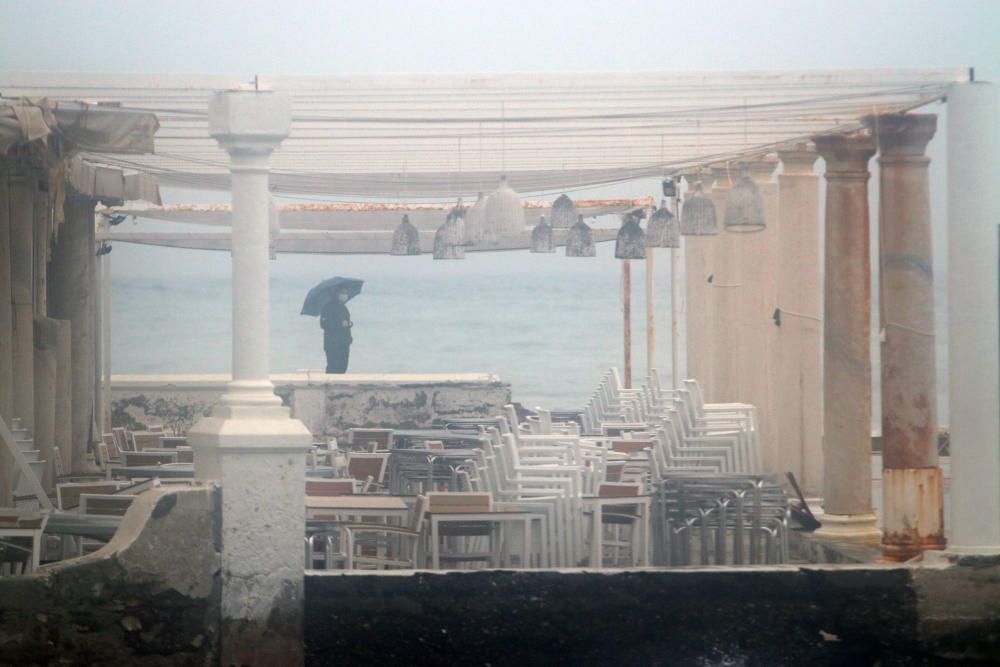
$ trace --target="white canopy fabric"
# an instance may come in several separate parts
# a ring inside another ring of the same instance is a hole
[[[913,109],[944,97],[950,83],[969,80],[967,68],[939,69],[773,72],[320,76],[258,76],[250,86],[289,93],[294,108],[291,135],[273,156],[272,190],[280,195],[333,200],[343,198],[446,199],[494,189],[501,173],[521,195],[564,191],[661,175],[684,168],[768,151],[781,143],[804,139],[815,133],[858,128],[860,115]],[[227,157],[208,135],[206,110],[209,91],[248,85],[241,77],[229,76],[0,72],[0,92],[5,96],[31,96],[118,104],[124,109],[155,112],[160,122],[155,154],[125,157],[94,149],[87,159],[155,174],[163,185],[228,189]]]

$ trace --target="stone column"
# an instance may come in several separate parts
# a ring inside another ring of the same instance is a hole
[[[41,451],[40,458],[47,462],[42,481],[43,487],[48,491],[53,491],[55,479],[53,467],[53,451],[52,447],[55,442],[55,415],[57,372],[57,342],[58,330],[54,320],[39,316],[34,323],[34,381],[35,447]]]
[[[1000,401],[998,319],[998,222],[1000,218],[1000,130],[996,121],[1000,114],[996,87],[992,84],[979,82],[952,84],[947,96],[948,204],[948,253],[949,387],[952,485],[951,490],[951,526],[949,551],[960,553],[1000,553]]]
[[[932,242],[927,147],[937,127],[935,114],[892,114],[866,117],[864,122],[877,140],[880,152],[879,214],[882,440],[883,462],[883,549],[886,559],[903,562],[928,549],[941,549],[945,546],[943,518],[943,479],[937,456],[936,384]]]
[[[232,191],[233,379],[212,415],[199,421],[187,434],[195,452],[195,471],[198,478],[220,480],[223,488],[222,524],[222,664],[261,665],[291,665],[303,662],[302,621],[305,454],[312,440],[309,432],[300,421],[290,419],[288,410],[274,393],[268,373],[269,156],[289,132],[290,110],[287,98],[276,93],[231,91],[213,94],[209,102],[209,126],[211,134],[230,155]]]
[[[34,395],[33,382],[34,370],[33,353],[34,349],[33,330],[34,309],[32,300],[33,284],[33,230],[34,214],[33,203],[34,195],[33,170],[21,167],[12,172],[10,182],[10,198],[11,300],[13,316],[12,338],[13,362],[13,416],[21,419],[22,425],[30,430],[34,429]]]
[[[9,161],[0,162],[0,416],[9,426],[13,413],[13,349],[12,340],[13,322],[11,284],[10,210],[9,183],[11,165]],[[9,481],[13,468],[13,459],[4,446],[0,448],[0,506],[12,506],[12,490]]]
[[[735,387],[736,367],[735,343],[738,336],[736,315],[734,308],[736,301],[737,278],[735,270],[735,244],[740,240],[724,230],[724,215],[726,198],[732,184],[739,176],[738,165],[725,164],[712,165],[714,184],[710,197],[715,205],[720,233],[713,239],[706,263],[706,273],[711,279],[707,290],[709,301],[709,363],[710,375],[706,380],[706,400],[714,402],[730,402],[739,400]]]
[[[817,534],[867,542],[877,542],[881,536],[871,503],[871,391],[870,326],[871,318],[869,217],[867,183],[869,178],[868,163],[875,151],[875,142],[868,134],[819,135],[813,138],[817,151],[826,163],[825,259],[824,270],[824,509],[823,525]]]
[[[49,278],[49,311],[52,317],[69,321],[71,325],[71,442],[64,458],[73,474],[81,474],[87,471],[87,460],[93,416],[94,358],[93,278],[95,246],[94,233],[94,201],[72,191],[67,194],[64,207],[65,220],[60,229],[58,241],[54,247]]]
[[[73,452],[72,425],[72,362],[71,354],[72,344],[71,321],[47,319],[55,328],[55,338],[56,342],[55,355],[56,374],[53,435],[55,444],[59,446],[61,460],[66,469],[71,469]]]
[[[716,242],[717,236],[684,236],[683,238],[684,265],[683,274],[685,298],[684,303],[686,354],[686,375],[704,384],[709,376],[709,300],[706,265],[711,245]],[[700,169],[683,176],[687,186],[688,195],[694,192],[697,183],[701,183],[704,195],[708,196],[711,192],[712,180],[711,171],[707,169]]]
[[[765,472],[779,473],[786,471],[785,463],[778,458],[772,398],[777,369],[774,357],[777,332],[772,316],[776,303],[775,265],[778,261],[777,246],[780,230],[777,202],[777,186],[772,180],[778,161],[774,156],[759,156],[747,161],[748,173],[761,190],[765,205],[765,228],[755,232],[727,232],[733,243],[734,281],[741,286],[730,291],[737,323],[734,349],[736,368],[734,399],[756,405],[761,463]]]
[[[775,266],[776,272],[777,307],[780,311],[780,326],[776,327],[776,388],[774,399],[778,454],[785,470],[792,471],[807,497],[820,497],[822,492],[823,457],[822,448],[822,326],[821,273],[818,177],[812,168],[818,156],[810,144],[801,143],[780,148],[777,154],[782,164],[782,172],[778,177],[779,220],[778,259]]]

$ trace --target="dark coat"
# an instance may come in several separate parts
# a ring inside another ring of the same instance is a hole
[[[350,345],[353,340],[351,333],[352,324],[349,312],[345,305],[336,300],[326,305],[321,313],[320,324],[324,331],[324,340],[325,346],[335,345],[337,346]]]

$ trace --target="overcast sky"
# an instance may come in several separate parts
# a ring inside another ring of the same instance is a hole
[[[511,71],[854,68],[976,65],[980,78],[997,78],[1000,67],[1000,0],[834,0],[594,2],[582,0],[425,1],[358,0],[353,2],[174,0],[0,0],[0,69],[27,70],[126,71],[236,73],[327,73],[441,71]]]

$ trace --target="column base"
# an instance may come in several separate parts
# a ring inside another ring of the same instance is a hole
[[[882,544],[884,558],[889,561],[903,562],[915,557],[925,551],[945,549],[946,544],[943,521],[943,477],[940,467],[921,468],[883,468],[883,501],[884,533]]]
[[[813,533],[818,537],[829,539],[878,544],[882,538],[882,533],[877,524],[877,517],[873,514],[848,515],[823,514],[821,518],[822,526]]]

